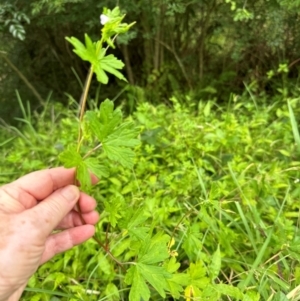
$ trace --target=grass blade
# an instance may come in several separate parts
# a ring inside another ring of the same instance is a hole
[[[300,136],[296,119],[291,105],[290,101],[287,101],[288,105],[290,119],[293,133],[295,142],[297,145],[299,152],[300,150]]]

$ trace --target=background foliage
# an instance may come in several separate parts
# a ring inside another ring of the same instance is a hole
[[[74,36],[83,38],[85,31],[95,37],[99,35],[99,15],[103,7],[113,7],[118,4],[127,15],[127,22],[137,21],[135,28],[128,34],[119,38],[116,53],[125,61],[127,77],[130,85],[113,81],[108,88],[99,87],[95,84],[94,89],[101,89],[104,96],[116,95],[116,90],[122,95],[117,99],[126,101],[131,109],[139,95],[141,87],[148,101],[154,103],[169,102],[169,97],[175,93],[189,92],[195,100],[215,97],[220,101],[227,101],[230,93],[240,93],[249,85],[255,94],[277,95],[279,89],[290,88],[298,92],[298,78],[300,39],[298,27],[300,5],[299,1],[270,0],[266,1],[224,0],[172,0],[154,1],[140,0],[118,1],[107,0],[101,1],[85,1],[81,0],[53,1],[37,0],[28,2],[24,0],[6,0],[0,7],[0,50],[17,67],[17,71],[2,57],[0,61],[1,79],[0,97],[2,110],[13,112],[18,109],[11,100],[15,97],[15,88],[18,87],[25,99],[29,99],[37,107],[48,95],[50,90],[53,98],[66,103],[69,96],[78,99],[81,89],[78,83],[84,81],[88,66],[75,57],[65,40],[65,36]],[[32,86],[30,90],[20,75],[20,71]],[[286,68],[279,68],[279,64],[284,64]]]
[[[181,105],[176,97],[172,97],[174,110],[163,104],[156,106],[146,103],[140,104],[133,116],[129,118],[142,128],[141,137],[142,143],[136,150],[137,156],[133,170],[125,169],[120,165],[109,165],[110,177],[101,179],[94,193],[102,216],[97,231],[99,239],[108,244],[113,255],[121,262],[139,261],[139,244],[149,231],[156,233],[156,245],[163,249],[149,251],[155,260],[163,260],[160,256],[172,256],[163,264],[172,266],[171,271],[181,275],[176,286],[166,291],[168,296],[190,300],[189,296],[214,300],[265,300],[297,300],[300,279],[299,260],[299,180],[300,176],[299,145],[294,141],[298,130],[292,125],[293,117],[299,118],[299,99],[289,100],[292,116],[286,103],[278,102],[271,106],[262,106],[258,110],[250,99],[236,98],[225,108],[221,108],[213,102],[199,102],[197,107]],[[129,292],[129,276],[124,277],[130,267],[121,268],[92,240],[85,244],[55,258],[40,268],[38,272],[31,280],[23,300],[50,300],[52,295],[61,300],[127,300]],[[77,137],[76,112],[71,109],[63,111],[61,105],[51,105],[40,114],[33,116],[24,108],[24,127],[21,132],[12,126],[3,131],[11,136],[2,147],[1,183],[3,183],[33,170],[57,165],[57,155]],[[151,301],[160,299],[157,289],[150,281]]]

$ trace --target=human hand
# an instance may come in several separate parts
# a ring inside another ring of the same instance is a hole
[[[82,192],[72,184],[75,176],[75,170],[60,167],[51,169],[34,172],[0,188],[0,301],[10,301],[19,299],[29,279],[40,265],[52,258],[56,254],[67,250],[85,241],[93,236],[95,231],[95,226],[100,216],[95,210],[96,202],[93,198]],[[79,213],[74,209],[78,200],[85,224],[82,224]],[[52,234],[53,230],[65,230],[58,233]]]

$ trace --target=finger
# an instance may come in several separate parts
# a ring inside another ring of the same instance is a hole
[[[86,224],[94,225],[98,222],[100,217],[98,212],[94,211],[88,212],[90,213],[81,214],[81,216],[78,212],[74,211],[72,211],[60,222],[56,228],[57,230],[67,229],[80,226]],[[81,217],[83,218],[84,223],[82,222]]]
[[[73,210],[68,214],[66,216],[59,224],[56,229],[67,229],[73,227],[78,226],[83,224],[80,216],[80,214],[85,222],[84,224],[95,224],[98,222],[99,218],[99,214],[93,210],[96,208],[97,204],[94,198],[86,194],[81,192],[79,200],[77,204]],[[79,204],[80,206],[80,213],[78,213],[77,208]]]
[[[49,169],[33,172],[29,174],[22,177],[11,184],[32,196],[37,200],[42,200],[48,196],[56,190],[65,186],[70,185],[74,183],[75,172],[74,168],[70,169],[66,169],[62,167],[57,168]]]
[[[3,200],[1,203],[5,203],[9,205],[9,210],[16,213],[31,208],[36,205],[38,200],[41,200],[45,198],[57,189],[73,183],[75,175],[75,169],[67,169],[61,167],[57,168],[39,171],[31,173],[9,184],[0,187],[0,201]]]
[[[62,252],[66,251],[70,249],[74,246],[84,242],[93,236],[95,232],[94,226],[90,225],[84,225],[79,227],[66,230],[60,233],[54,234],[48,237],[45,246],[45,250],[42,256],[41,263],[42,264],[49,260],[55,255]]]
[[[19,201],[20,203],[18,212],[23,210],[31,208],[36,205],[38,201],[42,200],[48,196],[53,192],[58,189],[63,187],[74,183],[75,172],[75,168],[68,169],[61,167],[56,168],[38,171],[29,174],[11,183],[0,188],[0,192],[4,189],[9,192],[11,197],[15,200]],[[93,184],[97,183],[98,179],[93,175],[91,175],[91,179]]]
[[[57,226],[63,219],[74,207],[80,196],[79,188],[73,185],[69,185],[65,187],[60,189],[59,189],[54,192],[48,197],[43,201],[36,206],[23,213],[31,215],[31,220],[33,220],[36,231],[41,235],[41,239],[46,238]]]
[[[80,212],[83,213],[87,213],[94,210],[97,206],[97,204],[96,200],[92,197],[82,192],[81,191],[80,197],[78,203],[78,204],[80,208]]]

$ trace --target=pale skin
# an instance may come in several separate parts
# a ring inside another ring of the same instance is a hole
[[[93,236],[95,232],[95,225],[99,219],[99,214],[95,211],[96,201],[90,196],[80,191],[78,187],[73,185],[75,173],[75,169],[66,169],[61,167],[31,173],[9,184],[0,187],[0,301],[14,301],[19,299],[29,279],[41,265],[57,254],[65,251],[85,241]],[[76,209],[79,203],[85,224],[82,223],[80,216]],[[52,234],[54,230],[61,230],[60,232]]]

